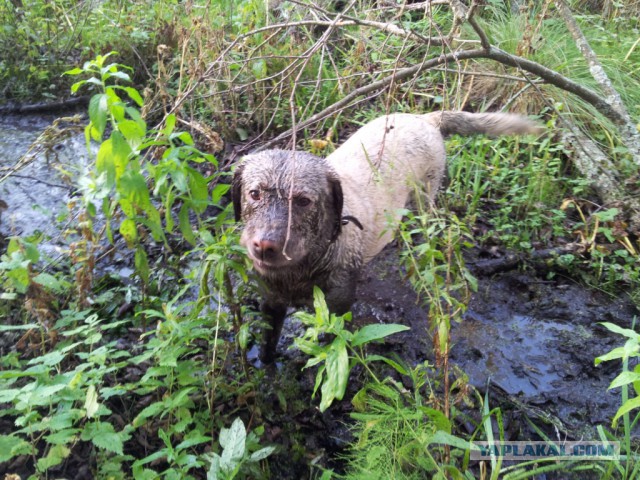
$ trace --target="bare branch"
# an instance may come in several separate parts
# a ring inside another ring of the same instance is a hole
[[[374,21],[362,19],[341,13],[337,14],[326,10],[314,4],[311,7],[315,10],[319,11],[328,16],[344,19],[352,24],[376,28],[377,29],[395,35],[403,37],[414,37],[423,43],[427,41],[432,45],[436,45],[441,46],[448,42],[445,39],[437,37],[433,38],[427,38],[414,31],[408,31],[401,28],[394,24]],[[297,0],[289,0],[293,3],[309,8],[310,5]]]
[[[401,81],[435,66],[445,64],[452,61],[474,58],[481,58],[487,53],[482,49],[477,49],[446,54],[426,61],[418,65],[398,70],[395,75],[391,75],[377,81],[354,90],[339,101],[333,104],[309,118],[301,122],[297,125],[297,129],[305,128],[318,122],[332,114],[348,106],[359,97],[363,96],[375,91],[384,89],[393,82]],[[266,149],[291,136],[294,129],[289,129],[260,147],[258,151]]]
[[[538,63],[515,55],[510,54],[496,47],[492,46],[481,57],[493,60],[508,66],[514,67],[536,75],[553,85],[577,96],[581,98],[593,106],[605,116],[617,124],[621,124],[624,120],[617,111],[596,92],[568,78],[561,74]]]

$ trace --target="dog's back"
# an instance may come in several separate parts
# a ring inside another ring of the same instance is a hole
[[[365,262],[373,258],[392,238],[393,231],[399,219],[397,211],[405,206],[415,185],[423,185],[432,200],[441,184],[446,162],[444,136],[451,134],[485,134],[493,136],[511,134],[539,133],[540,129],[534,122],[518,115],[497,113],[478,114],[444,111],[422,115],[408,114],[394,114],[381,117],[365,125],[354,134],[326,160],[340,176],[344,195],[344,214],[356,217],[365,228],[359,233],[355,225],[345,226],[345,237],[359,237]]]

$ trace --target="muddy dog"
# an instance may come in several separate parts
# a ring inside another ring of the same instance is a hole
[[[354,300],[356,284],[362,266],[374,257],[390,241],[400,216],[398,211],[405,206],[416,184],[423,184],[432,200],[441,183],[445,167],[445,136],[451,134],[484,134],[493,135],[539,133],[540,128],[528,119],[516,115],[492,113],[479,114],[443,111],[424,115],[396,114],[381,117],[363,126],[326,159],[298,151],[269,150],[245,156],[235,170],[232,192],[236,221],[243,220],[245,225],[241,240],[263,284],[264,298],[261,309],[272,329],[265,332],[259,359],[268,364],[273,360],[288,306],[310,305],[314,284],[322,288],[331,312],[342,314],[349,310]]]

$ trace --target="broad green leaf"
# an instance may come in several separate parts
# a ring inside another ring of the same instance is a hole
[[[211,457],[211,464],[209,469],[207,472],[207,480],[218,480],[218,475],[221,471],[221,459],[219,455],[214,452]]]
[[[240,327],[238,334],[238,341],[239,345],[242,350],[246,350],[247,348],[250,336],[249,333],[249,323],[245,322]]]
[[[38,329],[42,327],[41,325],[33,323],[29,323],[31,324],[15,325],[0,325],[0,332],[6,331],[19,330],[25,330]]]
[[[121,455],[123,454],[123,434],[115,432],[113,425],[106,422],[96,422],[94,423],[88,423],[82,433],[81,438],[86,441],[90,440],[96,447]]]
[[[148,261],[146,253],[142,246],[139,245],[136,249],[134,260],[135,268],[143,282],[146,284],[149,282],[149,273],[150,273]]]
[[[294,341],[296,346],[304,353],[311,356],[318,356],[324,351],[325,347],[321,346],[314,342],[300,338],[295,338]],[[308,363],[304,368],[315,365],[315,363],[311,364]],[[312,358],[308,361],[311,362]]]
[[[121,178],[125,173],[129,164],[129,157],[132,152],[130,145],[119,131],[112,131],[110,138],[112,141],[112,148],[113,162],[115,170],[115,176],[116,182],[121,181]]]
[[[121,234],[130,248],[134,246],[137,239],[137,229],[135,221],[133,219],[127,218],[121,222],[119,230]]]
[[[64,288],[62,282],[52,275],[45,272],[41,272],[41,273],[34,277],[33,280],[36,283],[43,286],[48,289],[56,293],[60,293],[64,292]]]
[[[98,151],[96,159],[96,169],[98,174],[105,174],[106,181],[106,185],[109,189],[115,187],[116,177],[116,167],[113,150],[113,143],[111,138],[102,142]]]
[[[0,464],[6,462],[15,456],[27,454],[31,453],[31,444],[19,437],[11,435],[0,434]]]
[[[127,198],[120,198],[118,202],[123,213],[128,217],[135,217],[136,215],[136,210],[132,202]]]
[[[275,447],[273,446],[268,446],[270,447],[265,447],[255,452],[250,456],[249,460],[255,462],[265,459],[275,451]]]
[[[145,423],[146,419],[157,415],[166,410],[165,402],[161,402],[156,402],[146,407],[134,418],[133,423],[134,428],[138,428]]]
[[[608,388],[609,389],[620,387],[627,384],[640,381],[640,374],[635,372],[627,371],[623,371],[613,380]]]
[[[613,427],[615,428],[617,424],[618,419],[625,414],[635,409],[640,408],[640,397],[635,397],[628,400],[619,408],[614,417],[612,423]]]
[[[429,443],[434,444],[443,444],[462,449],[462,450],[466,450],[470,448],[470,442],[462,438],[454,436],[449,433],[442,431],[437,431],[430,439]]]
[[[609,330],[613,332],[624,336],[630,338],[634,339],[640,338],[640,334],[634,330],[623,328],[615,324],[607,322],[601,322],[600,324]]]
[[[68,428],[70,429],[65,429],[52,434],[48,435],[44,437],[47,443],[54,445],[66,444],[71,443],[76,441],[77,435],[81,430],[77,428]]]
[[[611,208],[606,210],[594,213],[594,216],[598,217],[599,220],[603,222],[609,222],[614,221],[616,216],[620,212],[618,208]]]
[[[108,99],[109,111],[113,119],[114,127],[115,126],[125,119],[126,105],[122,101],[116,90],[116,89],[110,87],[106,89],[106,94]]]
[[[123,87],[123,88],[127,93],[130,98],[140,107],[142,107],[144,102],[143,103],[143,99],[139,93],[135,88],[129,87]]]
[[[127,170],[122,175],[120,179],[120,184],[117,191],[134,205],[145,209],[150,202],[150,196],[144,176],[138,172]]]
[[[21,391],[20,389],[14,389],[4,388],[0,390],[0,403],[8,403],[12,402],[20,395]],[[7,379],[9,372],[4,372],[3,377]]]
[[[163,133],[168,137],[171,135],[175,127],[176,121],[176,117],[174,113],[167,115],[166,119],[165,120],[165,126],[161,133]]]
[[[72,84],[71,89],[71,93],[76,93],[79,89],[80,87],[86,83],[88,83],[84,80],[82,80]]]
[[[52,351],[48,353],[39,357],[35,357],[28,362],[28,364],[32,365],[36,364],[40,364],[48,366],[54,366],[60,363],[64,359],[66,355],[59,351]]]
[[[395,361],[384,356],[378,355],[367,355],[364,360],[368,363],[374,361],[382,361],[386,363],[397,371],[403,375],[409,375],[408,370],[402,365]]]
[[[66,75],[76,75],[84,73],[84,70],[80,68],[76,67],[76,68],[71,69],[64,72],[63,74]]]
[[[312,398],[315,398],[315,396],[322,383],[326,369],[326,364],[322,363],[319,367],[317,372],[313,390],[312,394]]]
[[[11,280],[11,282],[16,289],[20,293],[25,293],[28,287],[30,282],[30,278],[28,269],[22,267],[13,269],[5,273],[6,277]]]
[[[354,335],[351,343],[353,347],[356,347],[374,340],[381,339],[393,334],[411,329],[406,326],[398,324],[371,324],[373,325],[368,325],[357,331]]]
[[[161,216],[159,212],[150,200],[143,208],[148,218],[140,220],[141,223],[149,228],[153,237],[155,241],[161,241],[165,239],[164,232],[162,226],[161,220]]]
[[[194,169],[189,168],[188,171],[189,173],[188,182],[191,195],[192,205],[193,209],[198,213],[202,213],[207,207],[208,195],[208,183],[204,176]]]
[[[171,177],[175,186],[179,192],[184,193],[188,193],[188,183],[186,175],[184,171],[180,168],[176,168],[171,171]]]
[[[48,426],[50,431],[59,431],[71,428],[72,426],[85,417],[85,411],[79,408],[72,408],[71,410],[58,412],[53,416],[50,419]]]
[[[212,195],[212,201],[214,204],[218,204],[223,196],[226,194],[231,187],[231,185],[227,184],[218,184],[213,188]]]
[[[103,75],[104,80],[106,80],[112,77],[114,77],[122,80],[128,82],[132,81],[131,80],[130,76],[124,72],[118,71],[114,71],[116,72],[108,72],[103,74],[104,76]]]
[[[161,477],[158,473],[152,470],[143,468],[138,465],[133,465],[133,478],[136,480],[156,480]]]
[[[246,438],[246,433],[244,425],[241,419],[237,417],[232,424],[232,426],[228,429],[223,428],[220,433],[219,440],[220,444],[223,448],[223,451],[221,455],[221,463],[223,467],[232,465],[242,459],[244,455]]]
[[[170,140],[174,140],[178,139],[179,140],[186,145],[190,146],[194,145],[194,142],[192,136],[187,132],[176,132],[170,136]]]
[[[322,397],[320,405],[320,411],[324,411],[330,406],[334,399],[341,400],[345,394],[349,373],[349,366],[348,355],[345,342],[342,338],[338,337],[332,343],[325,362],[326,370],[326,377],[321,389]]]
[[[54,397],[56,393],[67,387],[63,384],[54,385],[44,386],[36,385],[34,389],[22,393],[19,397],[20,403],[17,404],[17,408],[22,409],[28,406],[32,407],[37,406],[49,405]]]
[[[316,314],[316,318],[318,325],[322,325],[325,323],[325,319],[328,320],[330,316],[330,312],[329,311],[326,303],[324,294],[320,288],[315,285],[313,290],[314,300],[314,307]]]
[[[122,134],[126,140],[130,147],[132,151],[136,151],[142,142],[145,136],[146,132],[145,128],[139,123],[132,120],[124,119],[117,124],[119,130]]]
[[[53,445],[50,449],[46,457],[40,458],[37,462],[37,468],[39,472],[44,472],[50,468],[54,466],[58,465],[64,461],[71,453],[70,449],[63,445]]]
[[[86,414],[87,418],[93,418],[98,410],[100,406],[98,399],[98,393],[94,385],[90,385],[87,390],[84,408],[85,406]]]
[[[366,386],[361,389],[352,397],[351,402],[356,412],[365,412],[368,404],[368,397],[369,399],[367,387]]]
[[[174,449],[179,451],[187,449],[193,446],[203,444],[211,441],[211,437],[210,437],[196,433],[190,435],[190,436],[178,444]]]
[[[90,100],[88,111],[91,123],[95,129],[95,135],[92,134],[94,140],[100,142],[102,138],[106,126],[108,115],[108,99],[106,94],[95,94]]]
[[[189,210],[186,204],[183,204],[179,211],[178,217],[179,221],[179,227],[181,232],[186,240],[192,245],[196,245],[196,238],[190,223],[189,216]]]
[[[619,347],[612,350],[604,355],[600,356],[595,359],[595,365],[597,365],[604,361],[608,361],[616,359],[628,358],[632,356],[637,356],[640,349],[637,339],[629,339],[623,347]]]
[[[164,209],[165,211],[165,219],[166,231],[169,233],[173,233],[173,229],[175,224],[173,217],[172,207],[175,200],[175,195],[173,191],[173,188],[169,188],[165,195]]]

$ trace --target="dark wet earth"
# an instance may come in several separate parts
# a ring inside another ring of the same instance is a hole
[[[608,426],[620,403],[620,390],[606,391],[610,383],[622,367],[618,362],[607,362],[594,367],[594,359],[623,344],[626,339],[608,332],[599,322],[611,322],[629,329],[637,312],[631,303],[623,298],[615,299],[563,277],[550,281],[538,277],[533,269],[514,271],[484,277],[482,271],[473,269],[473,258],[468,258],[468,264],[478,280],[478,291],[474,293],[461,323],[452,325],[451,361],[469,376],[470,383],[484,393],[489,384],[490,392],[496,395],[496,405],[505,401],[534,407],[529,412],[548,419],[557,418],[571,436],[595,435],[594,426],[600,423]],[[411,332],[396,335],[392,341],[393,349],[416,363],[432,357],[431,342],[426,330],[428,308],[423,307],[399,269],[393,247],[389,249],[369,266],[360,287],[357,309],[371,310],[377,319],[388,322],[401,320],[412,327]]]
[[[613,298],[562,276],[549,281],[522,265],[521,269],[487,276],[471,268],[478,281],[478,290],[473,296],[461,323],[452,325],[451,362],[468,375],[470,384],[483,394],[489,389],[490,408],[501,407],[505,423],[505,440],[534,440],[539,438],[527,420],[551,437],[598,440],[597,425],[610,429],[612,419],[621,403],[620,389],[608,390],[609,384],[621,372],[621,362],[615,361],[594,365],[594,359],[623,344],[626,339],[607,331],[599,322],[611,322],[629,329],[637,312],[632,303],[624,298]],[[358,289],[357,301],[354,307],[354,322],[405,323],[412,330],[389,337],[379,353],[387,354],[396,353],[411,366],[428,360],[434,362],[433,348],[427,321],[428,309],[413,291],[399,265],[397,249],[391,244],[366,269]],[[330,444],[339,449],[349,438],[342,422],[348,422],[348,400],[334,406],[315,428],[324,427]],[[286,350],[300,330],[295,321],[287,320],[279,351],[285,351],[285,363],[305,364],[298,353]],[[469,252],[468,264],[473,265],[475,252]],[[468,415],[479,416],[479,411],[470,411]],[[314,378],[306,378],[312,387]]]

